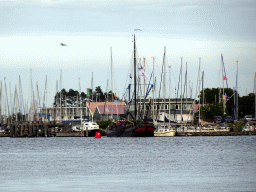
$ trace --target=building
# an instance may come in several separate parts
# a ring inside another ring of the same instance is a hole
[[[151,99],[146,99],[145,102],[142,100],[137,100],[137,108],[141,110],[141,114],[146,115],[148,116],[146,117],[164,121],[165,117],[171,121],[182,122],[188,122],[193,121],[194,111],[193,112],[194,106],[194,99],[186,98],[185,98],[181,100],[180,98],[174,99],[176,98],[170,99],[154,99],[154,100],[150,98]],[[134,108],[133,106],[133,110],[134,112]]]
[[[40,110],[41,112],[36,115],[30,114],[29,117],[29,121],[34,121],[34,119],[39,119],[41,115],[41,117],[43,121],[54,121],[58,122],[62,121],[66,121],[74,119],[87,119],[96,121],[100,120],[115,119],[119,119],[119,116],[124,114],[124,110],[125,104],[124,102],[114,103],[116,102],[87,102],[85,106],[78,107],[78,106],[74,107],[68,106],[61,107],[57,107],[41,108]]]

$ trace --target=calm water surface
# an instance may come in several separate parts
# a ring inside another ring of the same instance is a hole
[[[218,137],[177,137],[155,138],[112,138],[102,137],[101,139],[89,138],[62,138],[58,137],[50,138],[0,138],[0,191],[96,191],[145,191],[149,192],[162,191],[256,191],[256,136],[238,136]]]

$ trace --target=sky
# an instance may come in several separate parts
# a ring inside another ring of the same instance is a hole
[[[222,87],[221,53],[223,57],[227,80],[225,87],[236,88],[237,62],[238,64],[238,79],[237,84],[239,96],[243,96],[254,91],[254,77],[256,70],[256,0],[146,0],[115,1],[101,0],[87,1],[73,0],[0,0],[0,80],[2,84],[2,97],[9,97],[9,102],[14,102],[15,88],[20,96],[22,89],[23,100],[30,103],[32,90],[40,98],[42,106],[43,95],[47,95],[47,105],[51,106],[56,92],[61,88],[79,90],[86,92],[86,88],[101,86],[103,92],[112,90],[121,98],[126,91],[129,83],[134,83],[128,76],[132,71],[133,36],[135,33],[138,58],[145,59],[145,66],[148,76],[144,82],[149,83],[150,76],[153,70],[153,57],[155,58],[154,69],[156,80],[156,95],[158,95],[160,85],[164,51],[166,46],[166,65],[171,67],[171,72],[166,70],[166,86],[171,87],[165,91],[174,98],[177,92],[182,58],[182,79],[184,88],[186,64],[187,62],[187,79],[192,91],[189,95],[195,98],[198,87],[199,59],[201,57],[200,76],[204,70],[204,88],[211,88]],[[112,48],[112,74],[111,69],[111,46]],[[69,46],[60,46],[61,42]]]

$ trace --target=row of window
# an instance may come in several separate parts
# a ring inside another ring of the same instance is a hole
[[[169,109],[169,105],[167,104],[162,104],[158,105],[154,105],[154,109],[157,110],[157,109],[164,110],[169,110]],[[171,105],[170,106],[171,108],[170,109],[175,110],[175,109],[179,110],[181,109],[181,105],[182,104],[176,104],[178,105],[173,104]],[[182,105],[183,107],[182,109],[184,110],[188,110],[192,109],[192,105],[190,104],[184,104]],[[140,105],[141,104],[137,105],[140,107],[138,108],[144,109],[144,105]],[[149,109],[148,105],[146,105],[146,109],[148,110]]]

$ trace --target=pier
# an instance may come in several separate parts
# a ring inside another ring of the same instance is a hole
[[[61,124],[50,124],[42,122],[23,122],[21,123],[16,123],[10,124],[10,131],[9,136],[12,137],[52,137],[56,136],[57,133],[62,133],[63,131],[63,125]]]

